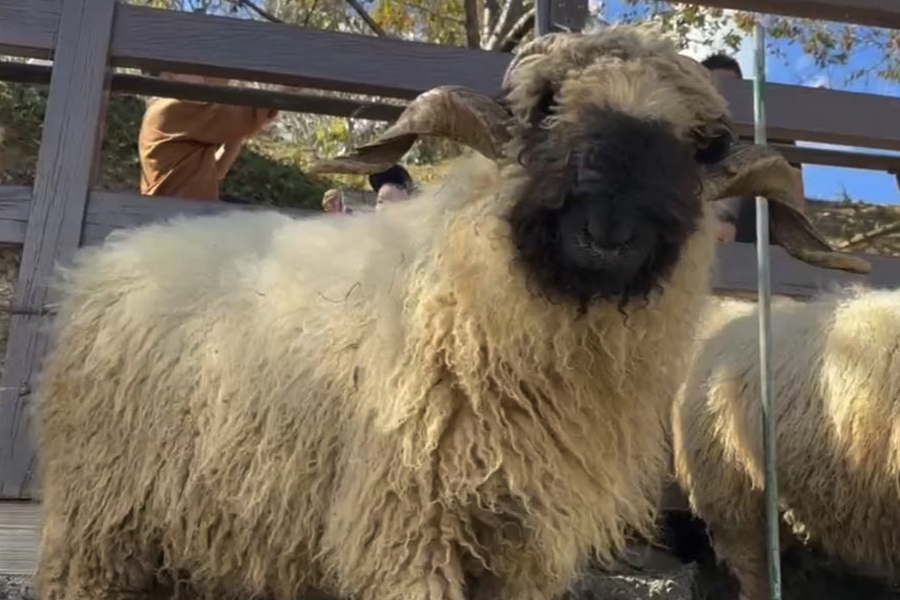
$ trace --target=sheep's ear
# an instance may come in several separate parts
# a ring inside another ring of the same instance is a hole
[[[470,147],[492,160],[501,157],[503,145],[510,138],[507,126],[510,116],[504,107],[494,99],[460,86],[441,86],[421,94],[411,102],[397,120],[374,142],[357,148],[351,154],[317,162],[310,167],[309,172],[320,172],[370,174],[385,170],[398,162],[420,136],[433,136],[446,138]]]
[[[721,162],[706,169],[703,194],[704,200],[713,201],[728,197],[743,196],[763,196],[769,200],[769,212],[772,236],[788,253],[800,260],[819,267],[842,270],[857,273],[867,273],[871,271],[871,264],[851,255],[835,251],[802,212],[795,208],[792,198],[798,174],[778,151],[768,145],[735,145],[732,152]]]

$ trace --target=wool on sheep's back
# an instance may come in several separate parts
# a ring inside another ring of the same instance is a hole
[[[490,571],[520,584],[523,597],[541,600],[560,593],[593,548],[605,562],[624,546],[626,528],[648,531],[666,464],[662,431],[705,288],[713,249],[707,225],[690,239],[665,291],[625,319],[614,305],[598,305],[582,316],[531,291],[510,255],[501,212],[491,191],[501,181],[491,162],[473,158],[419,199],[380,214],[298,220],[272,213],[239,213],[173,221],[113,235],[104,246],[81,250],[76,267],[64,273],[57,336],[39,388],[43,493],[47,511],[37,583],[52,600],[65,580],[94,594],[123,585],[148,589],[161,577],[209,595],[259,594],[288,597],[313,588],[369,599],[461,597],[467,573]]]

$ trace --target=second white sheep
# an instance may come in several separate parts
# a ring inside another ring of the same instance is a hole
[[[776,406],[779,498],[784,517],[783,528],[852,566],[894,576],[900,566],[900,350],[900,290],[880,291],[856,288],[820,297],[810,303],[783,301],[772,304],[772,345]],[[684,396],[676,403],[673,418],[676,474],[695,512],[707,523],[718,559],[726,564],[740,582],[740,600],[766,600],[768,593],[765,541],[763,431],[759,373],[758,315],[755,303],[720,301],[689,373]]]

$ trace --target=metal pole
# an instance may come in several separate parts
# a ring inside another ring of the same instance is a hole
[[[535,37],[540,36],[550,32],[550,4],[552,0],[535,0]]]
[[[772,335],[771,322],[770,257],[768,203],[766,197],[756,196],[756,210],[759,325],[760,385],[762,401],[765,474],[766,540],[770,600],[782,600],[781,583],[779,537],[779,522],[776,457],[776,421],[770,345]],[[763,26],[758,19],[755,28],[755,75],[753,87],[754,95],[754,122],[755,144],[766,144],[766,117],[764,96],[765,86],[765,32]]]

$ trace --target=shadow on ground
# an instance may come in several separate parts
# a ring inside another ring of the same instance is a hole
[[[853,572],[843,565],[806,549],[795,547],[785,552],[782,558],[782,588],[784,600],[900,600],[900,587]],[[663,541],[682,562],[696,564],[697,568],[693,600],[737,600],[737,586],[726,570],[717,565],[702,522],[686,513],[673,512],[666,515],[662,529]]]

